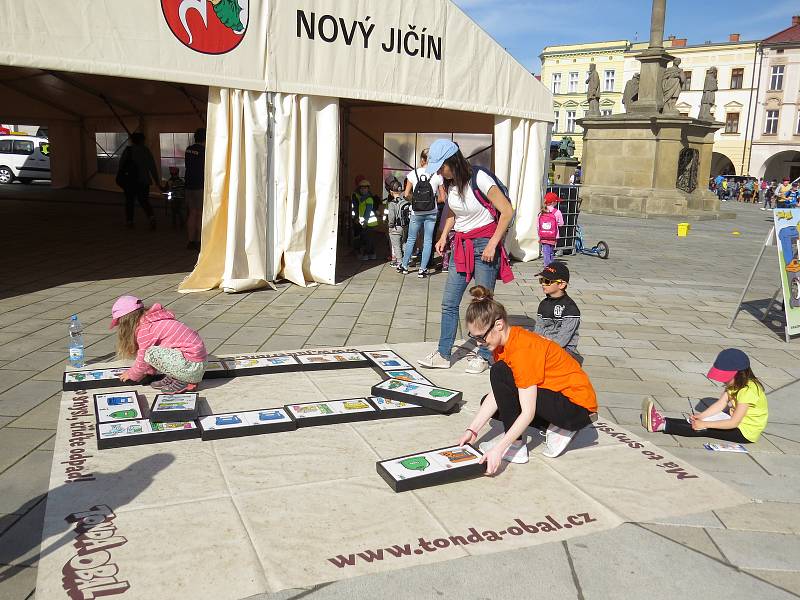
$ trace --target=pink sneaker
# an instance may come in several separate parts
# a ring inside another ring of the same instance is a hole
[[[664,430],[665,424],[665,418],[655,407],[653,397],[648,397],[643,401],[641,418],[643,426],[650,432],[660,432]]]

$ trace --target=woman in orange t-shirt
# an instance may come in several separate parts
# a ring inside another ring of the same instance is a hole
[[[495,362],[490,371],[491,391],[484,399],[477,414],[459,441],[460,445],[475,441],[481,428],[493,417],[502,421],[506,434],[480,446],[489,475],[496,472],[502,460],[517,463],[528,463],[528,455],[524,437],[525,430],[530,426],[547,429],[544,456],[555,458],[563,452],[577,431],[589,425],[597,408],[596,394],[587,375],[575,359],[553,341],[520,327],[508,325],[506,309],[493,298],[493,293],[483,286],[475,286],[470,291],[473,298],[466,312],[466,323],[472,340],[493,352]]]

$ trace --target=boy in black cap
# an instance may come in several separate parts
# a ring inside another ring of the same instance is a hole
[[[542,288],[546,296],[541,302],[537,311],[537,317],[534,332],[544,337],[551,339],[557,343],[572,355],[577,357],[577,345],[579,337],[578,331],[580,323],[580,311],[575,303],[568,295],[566,291],[570,276],[569,270],[566,264],[560,261],[553,261],[538,274]]]

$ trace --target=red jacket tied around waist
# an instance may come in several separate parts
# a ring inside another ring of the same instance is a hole
[[[201,362],[207,360],[207,352],[201,336],[195,331],[186,325],[176,320],[174,314],[164,308],[159,304],[154,304],[141,318],[135,333],[138,349],[135,363],[129,370],[130,377],[135,381],[140,379],[145,375],[154,374],[155,370],[145,362],[144,357],[146,350],[153,346],[172,348],[180,351],[188,362]]]
[[[497,228],[497,223],[490,223],[482,227],[466,232],[455,232],[453,243],[453,253],[456,272],[465,272],[467,284],[471,279],[474,269],[475,261],[473,239],[492,238]],[[500,254],[499,277],[505,283],[513,282],[514,276],[510,266],[510,262],[504,245],[500,243],[497,250]]]

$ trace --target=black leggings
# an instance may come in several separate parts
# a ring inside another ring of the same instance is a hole
[[[703,437],[717,439],[730,442],[743,444],[752,442],[745,437],[739,428],[731,429],[708,429],[697,431],[692,429],[691,425],[684,419],[674,418],[665,418],[666,424],[662,433],[687,437]]]
[[[564,394],[539,387],[537,391],[536,409],[534,417],[530,425],[544,430],[551,424],[561,428],[573,431],[579,430],[590,424],[591,414],[587,409],[571,402]],[[502,421],[506,432],[510,429],[521,413],[519,394],[511,369],[504,361],[498,361],[490,368],[490,380],[492,389],[498,408],[492,418]]]
[[[126,201],[126,219],[128,223],[133,223],[135,202],[138,201],[148,218],[154,219],[154,212],[149,200],[149,185],[137,185],[125,189],[124,193]]]

